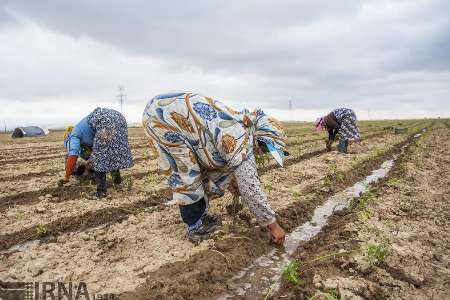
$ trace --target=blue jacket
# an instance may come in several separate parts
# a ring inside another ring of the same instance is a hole
[[[65,142],[66,150],[67,148],[68,155],[74,155],[79,156],[81,152],[81,145],[93,146],[94,131],[89,125],[86,116],[76,125],[68,137]]]

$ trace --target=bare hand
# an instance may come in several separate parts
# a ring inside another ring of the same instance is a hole
[[[65,177],[61,179],[58,181],[58,186],[62,186],[67,183],[69,182],[69,178]]]
[[[239,195],[239,190],[236,179],[233,175],[232,178],[229,183],[228,187],[228,191],[234,195]]]
[[[276,222],[273,223],[267,226],[267,228],[270,232],[272,236],[274,243],[282,245],[284,242],[286,233],[285,232],[283,228]]]

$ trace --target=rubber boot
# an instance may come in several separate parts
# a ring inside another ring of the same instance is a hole
[[[347,153],[348,144],[348,140],[344,140],[340,139],[337,148],[340,153]]]

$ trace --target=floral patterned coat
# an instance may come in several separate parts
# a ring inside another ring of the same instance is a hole
[[[173,191],[173,200],[180,204],[191,204],[203,198],[207,200],[224,194],[224,189],[230,179],[230,174],[253,152],[253,144],[255,139],[270,143],[279,149],[284,149],[286,137],[279,121],[266,115],[260,110],[250,113],[246,110],[242,112],[235,111],[220,102],[208,97],[193,93],[180,92],[160,95],[155,97],[148,102],[143,114],[143,125],[146,133],[150,138],[148,143],[158,157],[163,174],[168,176],[168,183]]]

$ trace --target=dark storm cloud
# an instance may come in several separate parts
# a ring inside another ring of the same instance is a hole
[[[277,35],[287,27],[309,24],[327,16],[343,16],[355,13],[358,9],[358,1],[340,1],[336,3],[325,1],[315,1],[313,5],[306,2],[288,1],[277,3],[270,1],[134,1],[131,6],[119,1],[87,1],[8,1],[5,6],[31,19],[38,24],[74,37],[87,36],[119,47],[133,54],[158,56],[189,60],[206,67],[223,68],[253,69],[253,65],[260,65],[265,60],[283,63],[285,57],[296,56],[297,46],[286,48],[277,41]]]
[[[448,97],[444,83],[450,76],[450,2],[433,0],[403,1],[372,0],[312,1],[137,1],[29,1],[13,0],[0,5],[0,27],[17,25],[17,18],[77,40],[88,39],[113,47],[130,57],[155,59],[169,63],[162,77],[170,79],[172,73],[193,69],[199,70],[205,74],[234,79],[229,85],[211,87],[211,92],[230,96],[241,95],[248,103],[276,107],[293,99],[296,106],[323,109],[343,104],[363,108],[381,106],[390,107],[399,101],[413,105],[423,103],[429,89],[433,89],[439,99]],[[447,105],[445,101],[433,100],[435,109]],[[58,93],[63,95],[66,83],[62,83]],[[19,97],[19,89],[13,96]],[[75,73],[72,80],[77,81]]]

